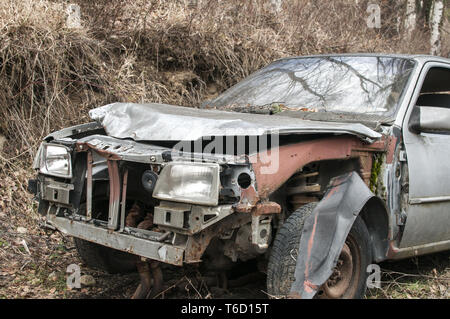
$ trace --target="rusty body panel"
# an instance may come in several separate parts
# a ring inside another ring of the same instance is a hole
[[[86,197],[86,216],[88,220],[92,218],[92,192],[93,188],[92,175],[92,166],[93,162],[92,157],[92,153],[88,151],[87,160],[87,177],[86,184],[87,182],[86,188],[87,186]]]
[[[252,215],[257,216],[275,214],[279,214],[281,211],[281,207],[278,203],[274,202],[262,202],[264,203],[259,203],[255,206],[253,212],[252,210]]]
[[[110,152],[97,147],[86,142],[78,142],[76,146],[77,150],[80,151],[87,151],[90,149],[95,150],[100,156],[104,157],[108,160],[115,161],[117,161],[121,159],[116,153]]]
[[[295,274],[296,279],[291,288],[291,297],[312,298],[331,275],[338,259],[345,241],[354,221],[366,203],[372,198],[376,198],[371,192],[357,173],[353,172],[334,178],[330,183],[330,187],[322,200],[316,207],[311,215],[306,219],[300,243]]]
[[[118,225],[120,198],[121,193],[120,191],[121,187],[119,171],[118,167],[118,163],[115,161],[107,161],[108,166],[110,186],[109,212],[108,223],[108,228],[112,230],[117,229]]]
[[[385,138],[381,141],[370,144],[365,144],[361,140],[350,137],[332,137],[279,147],[279,160],[282,164],[277,172],[273,174],[262,174],[260,169],[267,164],[262,163],[257,155],[250,157],[250,161],[255,163],[253,166],[255,172],[259,198],[266,198],[276,190],[292,176],[306,165],[312,162],[343,159],[358,158],[361,165],[361,174],[367,185],[369,182],[372,164],[372,159],[371,155],[375,152],[385,152],[387,145]]]
[[[236,211],[241,212],[250,212],[253,208],[258,203],[260,199],[259,195],[254,186],[250,186],[249,188],[241,190],[241,199],[239,203],[235,206]]]
[[[123,177],[122,190],[121,206],[120,217],[120,231],[124,231],[123,230],[125,226],[126,204],[127,199],[127,195],[128,175],[128,170],[125,170]]]
[[[242,213],[238,213],[228,217],[221,223],[216,224],[206,229],[201,233],[189,237],[186,248],[185,256],[185,260],[189,263],[197,263],[201,261],[203,255],[209,244],[213,238],[221,235],[230,231],[238,228],[241,226],[250,222],[251,218],[249,214]]]

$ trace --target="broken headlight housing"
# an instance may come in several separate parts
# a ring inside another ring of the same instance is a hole
[[[220,181],[219,176],[220,169],[218,164],[192,163],[168,163],[162,170],[156,183],[153,193],[153,197],[163,200],[204,205],[213,206],[218,206],[219,185]]]
[[[68,148],[64,146],[60,145],[50,144],[42,144],[39,150],[39,159],[38,163],[39,165],[39,171],[43,174],[59,177],[68,178],[72,178],[72,170],[70,153]]]

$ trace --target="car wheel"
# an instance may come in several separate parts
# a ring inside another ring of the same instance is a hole
[[[136,264],[137,256],[114,249],[77,238],[74,238],[75,246],[82,260],[88,267],[102,270],[112,274],[117,273],[127,273],[136,271]]]
[[[336,266],[333,271],[333,273],[327,281],[319,290],[314,298],[335,299],[357,299],[363,297],[367,287],[366,282],[368,274],[366,271],[367,267],[371,262],[371,249],[369,233],[365,224],[361,217],[357,217],[347,237]],[[267,278],[267,285],[268,293],[273,296],[285,296],[289,295],[291,286],[295,279],[294,274],[295,272],[298,249],[305,220],[313,211],[318,203],[311,203],[301,207],[293,213],[286,221],[277,233],[272,249],[268,267]]]

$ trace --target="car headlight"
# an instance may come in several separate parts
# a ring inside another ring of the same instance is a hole
[[[41,173],[53,176],[67,178],[72,178],[72,173],[71,160],[69,150],[67,147],[61,145],[49,144],[42,144],[42,147],[40,149],[40,154],[39,169]]]
[[[163,168],[157,181],[153,193],[153,197],[163,200],[167,200],[179,202],[213,206],[218,205],[219,185],[219,164],[189,163],[170,163]]]

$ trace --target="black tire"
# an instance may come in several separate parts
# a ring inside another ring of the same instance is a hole
[[[137,256],[114,249],[77,238],[74,238],[75,246],[82,260],[88,267],[102,270],[112,274],[121,273],[128,273],[136,271],[136,266]]]
[[[287,296],[290,292],[291,286],[295,279],[294,275],[296,266],[296,259],[302,231],[306,219],[312,212],[318,203],[311,203],[303,206],[296,210],[286,221],[276,234],[269,261],[267,275],[267,285],[268,293],[273,296]],[[348,286],[341,295],[338,296],[330,292],[333,288],[332,275],[327,283],[323,285],[316,296],[316,298],[349,298],[354,299],[363,298],[366,290],[366,282],[368,274],[366,270],[371,261],[372,256],[369,233],[365,224],[360,216],[355,221],[346,240],[345,249],[341,254],[350,255],[355,262],[350,262],[344,263],[349,265],[347,270]]]

